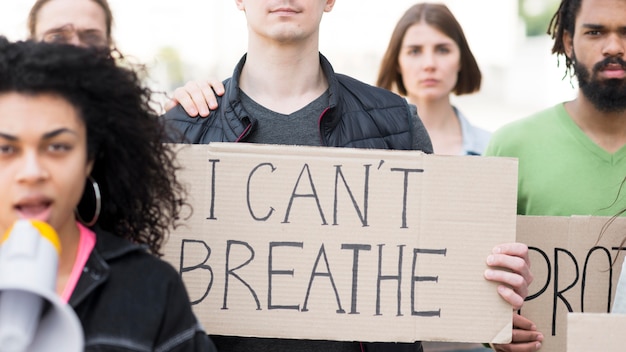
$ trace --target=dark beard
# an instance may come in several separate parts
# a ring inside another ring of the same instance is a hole
[[[626,111],[626,80],[622,79],[615,79],[601,80],[597,78],[598,73],[609,64],[620,64],[626,71],[626,62],[618,57],[608,57],[602,61],[594,65],[592,71],[593,75],[591,75],[587,68],[578,62],[573,54],[574,64],[574,71],[577,77],[581,91],[586,98],[590,100],[597,110],[607,113],[620,112]]]

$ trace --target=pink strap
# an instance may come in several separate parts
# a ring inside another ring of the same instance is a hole
[[[79,244],[75,262],[72,271],[61,296],[61,298],[64,302],[68,302],[74,290],[89,256],[95,245],[96,239],[95,233],[79,223],[77,223],[80,235]]]

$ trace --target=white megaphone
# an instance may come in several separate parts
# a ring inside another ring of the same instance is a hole
[[[51,226],[41,221],[27,220],[18,220],[13,226],[0,240],[0,352],[24,352],[53,351],[78,352],[83,350],[84,340],[81,324],[71,307],[61,301],[55,292],[60,244],[57,234]]]

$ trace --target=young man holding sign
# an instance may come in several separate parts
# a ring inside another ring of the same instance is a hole
[[[231,79],[225,81],[225,94],[221,97],[219,106],[208,119],[192,118],[178,105],[164,115],[165,122],[171,129],[171,141],[191,143],[238,142],[366,148],[432,151],[431,142],[413,106],[408,105],[404,99],[388,91],[370,86],[346,76],[335,74],[329,62],[319,52],[319,27],[323,12],[330,12],[335,4],[335,0],[236,0],[237,7],[246,14],[249,37],[247,53],[237,66]],[[528,249],[524,244],[515,243],[497,246],[487,260],[490,269],[485,272],[485,279],[500,283],[497,291],[515,309],[521,307],[533,277],[529,270]],[[362,344],[349,342],[313,341],[214,336],[214,340],[221,350],[236,351],[422,351],[421,344]]]

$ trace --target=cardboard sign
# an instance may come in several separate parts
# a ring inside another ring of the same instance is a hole
[[[578,313],[569,313],[567,317],[567,352],[587,352],[591,351],[614,352],[624,352],[624,331],[626,331],[626,314]]]
[[[179,159],[184,168],[178,175],[188,184],[193,210],[185,226],[177,228],[166,244],[165,259],[178,268],[186,285],[196,314],[209,334],[243,336],[358,341],[389,341],[444,340],[470,342],[508,342],[511,337],[512,308],[496,293],[496,285],[485,280],[486,259],[495,245],[515,241],[517,161],[513,159],[433,156],[411,151],[359,150],[355,149],[214,143],[207,145],[179,146]]]
[[[594,217],[577,216],[573,217],[553,217],[519,216],[517,221],[518,229],[517,241],[529,244],[531,267],[535,280],[529,288],[529,295],[521,311],[523,315],[532,320],[544,335],[544,341],[541,351],[555,352],[566,351],[566,342],[568,333],[567,316],[569,312],[606,313],[610,311],[625,252],[619,245],[626,236],[626,218]],[[601,348],[592,348],[584,351],[606,351]],[[585,335],[593,334],[594,329],[584,332]],[[591,336],[579,336],[581,340]]]

